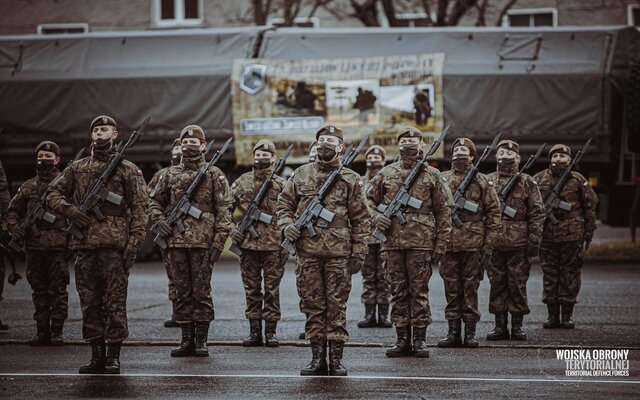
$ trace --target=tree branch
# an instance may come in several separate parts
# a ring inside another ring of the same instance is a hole
[[[502,24],[502,20],[503,18],[507,13],[510,8],[514,6],[517,1],[518,0],[509,0],[504,6],[501,11],[496,21],[496,26],[500,27]]]

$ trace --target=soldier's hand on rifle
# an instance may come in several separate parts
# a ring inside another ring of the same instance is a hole
[[[441,262],[444,257],[444,253],[442,253],[434,252],[432,256],[431,265],[434,266],[434,265],[437,266]]]
[[[388,218],[382,214],[380,214],[373,218],[373,223],[376,228],[382,231],[385,231],[391,227],[391,223],[392,223],[391,219]]]
[[[585,235],[583,239],[583,246],[585,251],[589,249],[590,244],[592,240],[592,236],[590,235]]]
[[[83,228],[89,225],[90,221],[90,219],[87,215],[76,208],[72,212],[69,218],[77,227],[82,228]]]
[[[171,235],[172,231],[171,227],[170,227],[166,221],[162,220],[158,222],[157,223],[155,229],[158,234],[162,237],[165,237]]]
[[[365,260],[365,255],[363,254],[352,254],[350,258],[348,267],[351,274],[352,275],[358,273],[361,269],[364,264]]]
[[[244,239],[245,235],[241,233],[238,229],[233,229],[230,234],[232,242],[237,245],[239,245]]]
[[[296,242],[300,237],[301,233],[294,225],[295,224],[289,224],[284,228],[283,233],[286,238],[290,241],[292,242]]]
[[[12,236],[19,240],[20,240],[24,239],[25,235],[25,230],[20,227],[21,226],[15,226],[11,232]]]
[[[124,263],[124,267],[127,272],[129,272],[133,265],[134,265],[136,257],[136,252],[131,249],[127,246],[124,251],[123,254]]]
[[[486,246],[482,248],[481,253],[480,263],[481,265],[486,267],[491,261],[492,255],[494,250]]]
[[[535,244],[531,243],[533,244],[529,244],[527,250],[527,255],[529,259],[537,259],[539,256],[539,244]]]
[[[221,255],[221,251],[218,249],[212,246],[211,246],[209,250],[210,258],[209,256],[209,261],[211,265],[215,264],[218,260],[219,261]]]

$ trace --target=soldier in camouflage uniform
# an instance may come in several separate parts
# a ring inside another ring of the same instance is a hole
[[[172,357],[197,356],[208,356],[207,340],[210,323],[214,320],[214,308],[211,292],[211,281],[213,266],[218,260],[233,224],[231,210],[233,199],[226,177],[220,169],[214,166],[208,169],[204,180],[193,197],[194,205],[203,212],[199,220],[187,215],[184,221],[185,231],[180,233],[177,224],[169,226],[165,219],[165,210],[178,202],[195,177],[206,165],[204,151],[206,146],[204,131],[198,125],[189,125],[182,130],[180,137],[182,145],[182,158],[179,165],[172,166],[160,177],[151,197],[150,217],[155,229],[167,242],[167,257],[170,263],[177,297],[175,318],[182,330],[182,340],[179,347],[171,351]]]
[[[24,241],[26,249],[26,263],[27,279],[32,289],[32,296],[35,309],[33,317],[37,324],[37,334],[28,344],[32,346],[50,345],[59,346],[63,344],[62,330],[68,315],[68,294],[66,288],[69,282],[69,272],[65,256],[67,244],[66,219],[57,214],[52,224],[40,219],[35,224],[39,234],[30,229],[26,231],[19,225],[33,207],[38,203],[52,180],[60,174],[58,167],[60,161],[58,144],[45,140],[37,146],[35,153],[37,157],[37,176],[23,183],[9,205],[7,220],[9,228],[13,236]]]
[[[530,313],[527,298],[527,283],[531,267],[530,258],[537,258],[542,236],[545,214],[540,192],[532,177],[523,173],[505,200],[506,205],[517,211],[513,219],[502,215],[502,229],[495,246],[491,262],[486,267],[491,286],[490,295],[489,312],[495,315],[495,328],[487,336],[487,340],[502,340],[507,339],[526,340],[526,333],[522,330],[523,316]],[[514,174],[518,173],[520,160],[519,145],[512,140],[503,140],[498,143],[497,156],[497,171],[489,174],[488,178],[495,182],[498,194]],[[508,330],[508,313],[511,313],[511,336]]]
[[[386,352],[387,357],[398,357],[414,355],[421,358],[429,357],[429,351],[426,345],[426,330],[432,321],[429,303],[429,282],[432,272],[432,266],[438,264],[445,252],[451,229],[451,217],[450,212],[451,196],[443,182],[439,171],[430,166],[425,167],[409,191],[409,194],[423,202],[420,210],[408,207],[405,212],[406,224],[402,225],[395,219],[386,218],[378,209],[379,204],[389,204],[416,162],[421,161],[424,144],[421,131],[413,127],[405,127],[398,130],[396,137],[400,146],[400,159],[382,169],[367,185],[366,192],[369,209],[373,216],[373,226],[386,233],[388,240],[381,245],[382,256],[386,263],[391,290],[392,320],[396,328],[397,343]]]
[[[484,275],[484,267],[489,264],[501,225],[500,207],[493,181],[483,174],[478,172],[464,194],[465,199],[479,205],[475,214],[463,209],[459,214],[464,224],[460,228],[453,225],[447,250],[439,271],[444,283],[447,302],[445,314],[449,327],[448,335],[437,343],[439,347],[456,347],[462,344],[466,347],[478,347],[479,343],[476,338],[476,325],[480,318],[478,307],[478,287]],[[475,143],[466,138],[457,138],[453,144],[452,169],[441,174],[453,194],[456,191],[467,171],[471,166],[476,155]],[[464,343],[461,338],[462,319],[465,324]]]
[[[318,144],[316,161],[299,167],[287,182],[278,200],[277,208],[278,224],[283,230],[284,236],[296,245],[297,257],[296,282],[301,301],[301,310],[307,317],[305,331],[312,348],[312,359],[308,366],[301,370],[301,375],[323,375],[327,373],[326,353],[327,341],[329,345],[329,375],[346,375],[347,371],[342,364],[343,346],[348,337],[346,326],[346,305],[351,288],[351,275],[361,268],[367,253],[366,237],[369,230],[369,217],[363,191],[363,184],[358,174],[348,168],[344,168],[339,179],[328,193],[322,202],[327,209],[336,214],[331,224],[320,220],[314,227],[317,232],[316,238],[310,238],[307,230],[299,231],[293,223],[317,192],[329,174],[340,166],[339,154],[344,151],[343,131],[335,126],[325,126],[316,133]]]
[[[175,287],[172,275],[169,261],[166,256],[166,251],[161,250],[162,259],[168,278],[168,297],[172,304],[172,314],[170,318],[164,322],[164,327],[168,328],[175,327],[180,327],[175,320],[176,296]],[[171,160],[171,166],[179,165],[182,152],[181,144],[179,139],[175,139],[172,145],[171,152],[172,153]],[[167,172],[170,167],[166,167],[157,171],[147,185],[150,192],[151,197],[160,177]]]
[[[548,218],[545,222],[540,253],[541,265],[543,273],[543,302],[547,304],[549,317],[542,327],[572,329],[574,325],[573,318],[573,311],[581,285],[581,275],[583,247],[587,249],[593,237],[596,227],[596,214],[597,196],[583,175],[571,170],[571,175],[558,196],[561,200],[571,204],[571,211],[555,210],[555,217],[560,221],[556,225]],[[541,192],[543,201],[547,199],[559,178],[568,167],[571,161],[571,150],[567,145],[557,144],[550,149],[549,156],[551,163],[549,168],[540,172],[534,176]]]
[[[0,229],[4,230],[5,224],[5,219],[7,214],[8,206],[10,202],[11,197],[9,192],[7,180],[5,172],[1,162],[0,163]],[[3,288],[4,290],[5,271],[6,267],[4,261],[4,257],[0,257],[0,301],[2,300]],[[10,328],[0,320],[0,330],[7,330]]]
[[[128,335],[126,304],[129,271],[135,261],[136,254],[144,239],[146,230],[148,195],[142,173],[136,165],[126,160],[119,164],[106,189],[124,198],[120,207],[104,201],[100,208],[105,220],[98,220],[93,213],[88,215],[80,211],[79,207],[86,194],[92,187],[104,169],[115,150],[113,143],[118,135],[116,122],[109,116],[98,116],[89,124],[93,142],[91,155],[74,162],[52,181],[48,189],[47,204],[52,211],[67,218],[79,228],[85,236],[81,239],[71,236],[69,248],[75,252],[75,278],[83,315],[83,337],[91,342],[92,356],[90,362],[80,368],[80,373],[103,373],[116,374],[120,372],[120,351],[122,342]],[[107,346],[105,357],[105,341]]]
[[[386,266],[380,250],[380,243],[372,236],[368,236],[368,254],[362,269],[363,289],[361,300],[365,307],[365,315],[363,320],[358,323],[358,327],[362,328],[377,327],[393,327],[389,317],[390,287],[387,274]],[[373,145],[367,149],[365,154],[366,158],[367,171],[363,179],[365,186],[385,165],[386,152],[381,146]],[[378,318],[376,322],[376,304],[378,309]]]
[[[243,251],[240,260],[241,274],[245,290],[246,302],[245,316],[250,322],[250,334],[243,342],[243,346],[261,346],[263,342],[262,337],[262,320],[265,320],[265,345],[276,348],[279,344],[276,334],[277,322],[281,319],[279,287],[284,273],[284,265],[289,255],[280,246],[283,239],[276,222],[276,207],[277,199],[285,184],[285,180],[275,174],[266,195],[260,205],[260,210],[274,217],[269,225],[259,222],[254,226],[259,236],[254,240],[250,235],[241,233],[236,229],[232,230],[231,235],[232,241]],[[262,139],[253,148],[254,163],[252,171],[240,176],[231,187],[236,206],[245,214],[263,183],[272,174],[276,159],[276,147],[271,141]],[[261,290],[264,275],[264,294]]]

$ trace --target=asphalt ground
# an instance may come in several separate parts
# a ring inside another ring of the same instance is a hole
[[[402,358],[390,359],[384,356],[385,347],[394,342],[394,329],[360,329],[355,326],[364,313],[360,302],[361,276],[355,275],[347,312],[350,339],[344,355],[344,364],[349,370],[348,378],[300,377],[299,370],[309,361],[310,351],[306,342],[296,338],[304,326],[304,318],[299,311],[293,263],[288,264],[281,286],[282,319],[277,328],[282,347],[277,348],[244,348],[239,345],[249,329],[244,315],[244,293],[236,259],[225,258],[215,267],[212,279],[216,316],[210,335],[211,358],[174,359],[168,353],[180,338],[179,329],[163,328],[162,323],[171,311],[166,289],[166,276],[160,262],[136,263],[130,278],[128,305],[130,336],[122,350],[122,376],[79,376],[77,367],[89,359],[90,350],[81,339],[81,315],[73,275],[70,286],[70,316],[65,327],[66,346],[59,348],[31,348],[25,345],[35,331],[35,322],[30,319],[33,311],[29,286],[23,279],[15,286],[5,285],[4,299],[0,305],[0,318],[12,328],[0,334],[0,398],[92,398],[357,398],[528,398],[544,396],[555,398],[640,398],[640,269],[635,264],[588,264],[584,266],[581,294],[574,315],[576,330],[542,330],[542,322],[546,317],[546,307],[541,303],[542,275],[540,267],[534,264],[528,286],[531,314],[524,319],[528,341],[487,342],[483,337],[493,328],[493,316],[488,313],[489,282],[485,276],[480,288],[480,308],[483,313],[478,329],[480,349],[440,349],[435,346],[438,339],[446,334],[447,326],[444,316],[445,300],[442,281],[436,269],[430,282],[430,298],[434,323],[428,328],[429,359]],[[557,359],[557,349],[629,349],[628,376],[566,376],[566,362]],[[19,272],[25,277],[23,266],[19,264]]]

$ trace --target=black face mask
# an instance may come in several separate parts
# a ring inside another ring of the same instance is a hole
[[[471,164],[470,159],[468,156],[456,156],[452,161],[452,167],[454,171],[459,172],[466,172],[470,165]]]
[[[384,167],[385,162],[383,161],[367,161],[366,164],[367,168],[370,169],[380,169],[383,167]]]
[[[97,150],[108,150],[111,146],[112,140],[110,139],[106,139],[100,138],[93,141],[93,148]]]
[[[403,144],[401,145],[400,146],[400,155],[403,157],[414,157],[418,155],[419,151],[419,145],[417,144]]]
[[[171,165],[174,166],[180,164],[181,154],[172,154],[171,161]]]
[[[182,156],[186,158],[193,158],[198,156],[201,154],[200,145],[190,144],[188,145],[182,145]]]
[[[569,164],[568,162],[564,162],[562,163],[551,163],[549,168],[554,176],[558,176],[560,175],[568,168]]]
[[[36,169],[38,173],[46,172],[50,171],[55,168],[54,161],[55,160],[47,159],[38,159],[36,165]]]
[[[253,165],[256,170],[263,170],[268,168],[272,165],[271,160],[272,159],[266,158],[261,158],[259,159],[254,159],[254,163]]]
[[[320,160],[325,161],[331,161],[336,157],[337,153],[337,145],[327,143],[323,142],[317,146],[317,156]]]
[[[497,162],[497,170],[503,172],[510,172],[517,168],[517,164],[516,159],[499,159]]]

